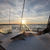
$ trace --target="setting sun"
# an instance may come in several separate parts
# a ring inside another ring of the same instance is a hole
[[[22,20],[22,24],[26,24],[26,20]]]

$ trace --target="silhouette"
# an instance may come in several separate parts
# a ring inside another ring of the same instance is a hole
[[[39,32],[38,35],[45,34],[45,33],[49,33],[50,31],[50,15],[49,17],[47,27],[47,28],[42,31]]]
[[[44,30],[43,29],[43,34],[50,32],[50,16],[49,16],[47,28]]]

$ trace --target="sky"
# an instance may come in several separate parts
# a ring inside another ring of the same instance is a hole
[[[23,19],[26,20],[26,23],[31,24],[40,24],[38,23],[43,24],[45,23],[46,24],[48,20],[48,18],[50,14],[50,0],[25,0],[24,12],[23,15]],[[11,24],[13,23],[14,24],[18,24],[22,21],[21,20],[20,21],[22,12],[23,2],[24,0],[0,0],[0,24],[8,24],[9,23],[9,19]],[[10,20],[9,18],[10,15]]]

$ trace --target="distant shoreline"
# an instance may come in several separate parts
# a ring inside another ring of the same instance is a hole
[[[1,25],[21,25],[19,24],[0,24]],[[38,25],[44,25],[44,24],[37,24]],[[27,25],[29,25],[28,23]],[[47,25],[46,23],[45,26],[46,25]],[[31,24],[30,23],[30,25],[31,25]],[[36,24],[35,24],[35,25],[36,25]]]

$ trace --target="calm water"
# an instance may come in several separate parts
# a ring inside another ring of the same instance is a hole
[[[9,30],[10,28],[12,31],[13,33],[13,30],[17,32],[21,31],[20,30],[20,25],[0,25],[0,32],[4,30],[5,31]],[[41,31],[45,29],[47,26],[46,24],[28,24],[27,26],[32,30],[36,30],[37,32],[37,30]],[[24,27],[26,30],[28,29],[24,26]]]

